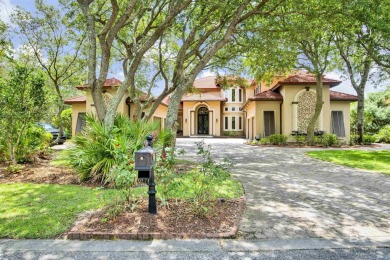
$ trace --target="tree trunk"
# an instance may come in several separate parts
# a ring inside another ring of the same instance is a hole
[[[9,143],[9,147],[10,157],[13,165],[16,165],[17,163],[15,153],[15,148],[11,140]]]
[[[58,144],[62,136],[63,130],[64,130],[63,127],[62,113],[64,109],[64,106],[63,105],[59,105],[59,108],[57,116],[58,118],[58,123],[59,133],[56,139],[56,140],[53,141],[52,144]]]
[[[177,126],[178,128],[177,118],[181,100],[184,94],[188,91],[189,87],[191,87],[192,83],[190,85],[187,80],[187,86],[185,86],[181,87],[181,86],[177,87],[170,99],[170,102],[168,108],[166,124],[165,128],[167,129],[171,129],[173,132],[173,137],[172,146],[174,146],[176,142]]]
[[[358,144],[362,144],[363,143],[364,127],[364,88],[360,88],[358,92],[358,96],[357,113],[357,126],[356,124],[357,129],[358,141],[357,139]]]
[[[306,141],[308,145],[313,145],[315,144],[314,135],[314,131],[315,125],[320,115],[322,109],[323,103],[323,95],[322,91],[323,87],[322,78],[322,74],[317,74],[316,77],[317,84],[316,87],[316,100],[315,111],[308,125],[307,130],[307,134]]]

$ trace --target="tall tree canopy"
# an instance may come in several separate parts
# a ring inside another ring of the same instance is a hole
[[[84,61],[81,57],[81,51],[84,35],[71,26],[72,20],[58,9],[53,6],[45,4],[42,0],[35,0],[35,6],[37,10],[35,14],[18,8],[12,16],[12,21],[18,26],[16,29],[18,34],[32,51],[38,64],[46,74],[52,85],[56,94],[56,98],[55,103],[58,109],[57,114],[60,131],[63,132],[63,124],[61,118],[61,114],[64,109],[64,92],[72,86],[77,83],[84,70]],[[57,143],[62,135],[58,135]]]

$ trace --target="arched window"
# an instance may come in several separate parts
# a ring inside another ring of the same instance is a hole
[[[207,107],[202,107],[198,109],[198,114],[208,114],[208,111]]]

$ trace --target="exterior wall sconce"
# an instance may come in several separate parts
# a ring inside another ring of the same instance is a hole
[[[309,91],[311,89],[309,88],[311,87],[307,86],[305,87],[306,91]]]
[[[218,123],[218,118],[216,118],[216,123]]]
[[[187,118],[185,118],[185,123],[187,123]]]

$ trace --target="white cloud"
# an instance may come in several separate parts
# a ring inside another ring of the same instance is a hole
[[[4,22],[8,24],[10,24],[10,16],[13,11],[14,7],[15,8],[10,2],[10,0],[0,0],[0,19]]]

